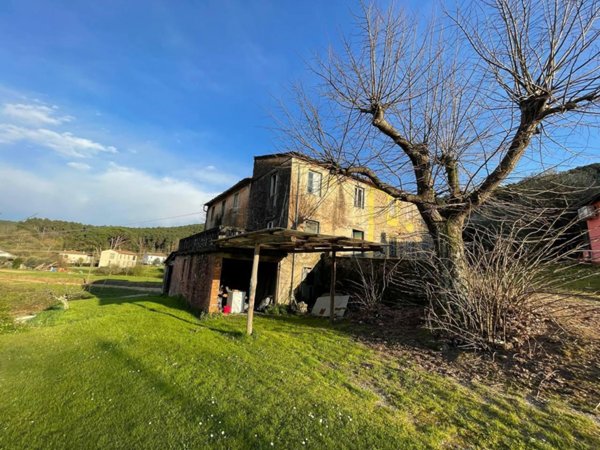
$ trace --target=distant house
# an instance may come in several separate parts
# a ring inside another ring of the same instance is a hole
[[[12,254],[2,250],[0,250],[0,258],[11,260],[13,260],[17,257],[16,256]]]
[[[105,250],[101,252],[99,263],[97,267],[109,267],[128,268],[136,266],[138,259],[137,254],[132,252],[119,250]]]
[[[589,240],[589,249],[586,253],[587,259],[593,263],[600,264],[600,195],[598,195],[590,201],[589,204],[579,209],[579,219],[586,220]]]
[[[162,253],[145,253],[142,259],[142,264],[147,265],[157,265],[162,264],[166,261],[167,255]]]
[[[92,255],[85,252],[75,251],[64,251],[59,253],[59,256],[64,263],[71,265],[71,264],[84,265],[90,265],[92,262]]]

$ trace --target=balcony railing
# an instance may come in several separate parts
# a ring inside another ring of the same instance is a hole
[[[221,238],[234,236],[246,232],[246,230],[240,228],[225,226],[218,226],[180,240],[178,252],[192,252],[205,251],[211,249],[214,245],[214,241]]]

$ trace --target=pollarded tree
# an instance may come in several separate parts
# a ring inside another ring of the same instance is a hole
[[[545,142],[562,153],[560,128],[572,131],[593,121],[582,122],[582,118],[594,119],[600,98],[599,0],[478,0],[425,25],[393,8],[382,10],[375,6],[364,6],[354,35],[343,41],[339,51],[332,50],[312,67],[322,82],[313,89],[297,86],[297,108],[286,108],[282,127],[291,149],[298,150],[328,165],[332,173],[364,177],[396,199],[415,204],[426,224],[449,283],[460,282],[466,264],[462,234],[466,218],[486,201],[528,154],[532,161],[545,157]]]

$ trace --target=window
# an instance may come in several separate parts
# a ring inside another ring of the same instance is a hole
[[[233,197],[233,208],[236,209],[239,207],[239,192],[237,193],[235,193]]]
[[[356,186],[355,188],[354,199],[354,207],[364,209],[365,205],[365,189],[361,187]]]
[[[352,230],[352,237],[353,239],[357,239],[364,240],[364,231],[358,230]]]
[[[273,173],[270,178],[270,185],[269,196],[271,197],[275,197],[277,192],[277,182],[278,178],[277,173]]]
[[[215,206],[212,206],[211,211],[211,221],[214,220],[215,208]]]
[[[225,211],[225,207],[226,203],[225,201],[226,200],[222,201],[221,206],[221,219],[224,215]]]
[[[309,170],[308,175],[308,180],[307,189],[308,193],[310,193],[320,197],[321,195],[321,191],[322,175],[321,173]]]
[[[304,224],[304,230],[305,232],[318,234],[320,231],[320,224],[318,221],[310,220],[306,220]]]
[[[267,229],[271,229],[274,228],[274,221],[271,221],[267,222]]]

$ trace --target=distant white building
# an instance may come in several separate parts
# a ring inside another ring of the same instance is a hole
[[[142,264],[147,265],[156,265],[163,264],[167,257],[167,255],[162,253],[145,253],[142,259]]]
[[[105,250],[101,252],[98,267],[112,267],[127,268],[136,266],[138,259],[137,254],[132,252],[119,250]]]
[[[69,264],[88,265],[92,263],[92,255],[85,252],[75,251],[64,251],[59,253],[59,257],[66,263]]]
[[[1,250],[0,251],[0,258],[9,259],[15,259],[16,257],[16,256],[5,251]]]

